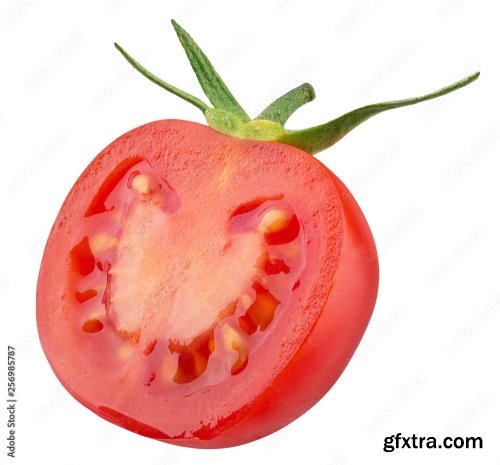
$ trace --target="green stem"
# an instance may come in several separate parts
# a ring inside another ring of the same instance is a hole
[[[481,73],[477,72],[455,83],[425,95],[418,97],[369,105],[354,110],[324,124],[301,130],[287,130],[283,126],[292,114],[299,108],[315,98],[314,90],[310,84],[305,83],[281,96],[264,109],[256,119],[251,120],[237,101],[204,53],[188,33],[172,19],[172,24],[201,86],[214,108],[211,108],[201,100],[164,81],[147,70],[116,43],[115,46],[130,64],[147,78],[164,89],[176,95],[200,109],[204,114],[209,125],[219,131],[242,139],[276,141],[299,148],[313,155],[330,147],[359,125],[373,116],[385,111],[419,103],[439,97],[461,88],[476,80]]]
[[[205,113],[209,106],[197,97],[193,96],[166,82],[161,79],[149,71],[127,53],[119,44],[115,43],[116,48],[133,67],[148,79],[162,88],[175,95],[190,103]]]
[[[299,108],[305,104],[311,102],[315,97],[315,93],[313,88],[310,83],[305,83],[291,90],[274,101],[259,114],[255,119],[260,120],[269,120],[284,125],[291,115]]]
[[[366,106],[352,111],[338,118],[324,124],[301,130],[286,130],[279,139],[280,142],[297,147],[313,155],[333,145],[353,129],[368,119],[377,114],[388,110],[416,104],[421,102],[439,97],[461,88],[469,84],[478,78],[480,73],[476,72],[468,77],[434,92],[419,97],[380,103]]]

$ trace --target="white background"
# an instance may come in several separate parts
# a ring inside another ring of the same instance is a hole
[[[81,2],[22,0],[4,0],[0,7],[2,69],[0,92],[0,141],[2,162],[0,291],[2,350],[9,344],[17,347],[18,421],[17,464],[49,463],[61,465],[100,463],[178,465],[201,463],[222,465],[272,463],[336,465],[369,463],[442,464],[500,464],[500,414],[499,325],[500,291],[499,151],[500,125],[498,113],[500,70],[498,48],[500,41],[496,0],[423,0],[416,2],[392,0],[321,1],[304,0],[200,1],[151,1],[111,0]],[[198,110],[163,91],[132,70],[113,47],[115,40],[163,78],[199,96],[201,92],[168,20],[175,17],[203,47],[247,111],[254,116],[274,97],[307,80],[315,86],[318,98],[291,118],[289,127],[312,126],[366,103],[416,95],[439,88],[479,69],[483,74],[477,82],[443,99],[379,115],[319,156],[349,187],[365,212],[379,249],[381,273],[379,297],[371,323],[349,367],[326,397],[297,421],[269,437],[241,447],[213,451],[185,449],[144,438],[107,423],[77,403],[56,380],[42,352],[35,328],[35,286],[44,243],[63,199],[82,170],[101,149],[125,131],[154,119],[175,118],[203,121]],[[383,453],[383,437],[400,432],[404,434],[483,436],[483,450],[405,450]],[[0,463],[15,463],[6,456],[6,412],[2,409]]]

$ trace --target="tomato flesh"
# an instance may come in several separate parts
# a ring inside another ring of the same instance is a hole
[[[374,305],[378,278],[376,254],[369,230],[355,202],[346,199],[344,189],[324,166],[302,151],[279,144],[238,140],[193,123],[165,120],[138,128],[115,141],[93,161],[66,199],[49,238],[42,263],[37,294],[37,318],[42,345],[57,376],[76,398],[101,416],[135,432],[178,444],[199,447],[223,447],[251,441],[293,421],[288,412],[311,388],[323,395],[338,377],[358,343]],[[330,309],[331,296],[347,292],[335,286],[336,274],[352,266],[354,279],[360,279],[361,298],[352,299],[351,322],[335,321],[335,315],[343,315],[349,301]],[[315,335],[323,334],[319,321],[327,321],[333,332],[353,324],[337,353],[330,351],[331,341],[324,339],[316,348]],[[291,369],[312,346],[317,371],[302,379],[305,368]],[[277,409],[278,397],[289,398],[289,406],[273,413],[254,414],[272,398]],[[356,246],[346,247],[357,233],[361,237]],[[287,372],[286,387],[274,391]],[[353,226],[346,220],[354,211],[357,216]]]
[[[142,362],[147,367],[142,374],[145,384],[184,384],[193,382],[208,370],[212,376],[236,375],[245,368],[253,349],[275,317],[280,305],[284,303],[303,267],[303,261],[299,221],[283,199],[262,199],[241,205],[221,224],[211,221],[217,212],[203,212],[203,221],[193,222],[193,216],[202,216],[195,205],[183,204],[181,198],[146,160],[130,167],[108,192],[101,190],[99,194],[104,210],[83,217],[80,226],[82,238],[70,251],[73,272],[69,279],[77,304],[74,308],[76,319],[83,332],[91,335],[103,331],[99,345],[122,343],[118,359],[134,368],[133,358],[147,356],[157,351],[159,356]]]

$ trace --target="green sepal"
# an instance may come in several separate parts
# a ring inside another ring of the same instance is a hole
[[[305,83],[291,90],[274,101],[269,105],[257,116],[256,120],[269,120],[284,125],[292,114],[299,108],[315,99],[315,91],[311,84]]]
[[[205,54],[188,33],[175,21],[170,20],[174,28],[200,84],[205,94],[215,108],[230,112],[245,121],[250,121],[249,117],[230,91]]]
[[[333,145],[353,129],[368,119],[377,114],[385,111],[419,103],[428,100],[433,99],[454,91],[469,84],[477,79],[481,73],[477,72],[464,79],[431,93],[418,97],[374,104],[359,108],[347,113],[342,116],[324,124],[301,130],[286,130],[281,138],[280,136],[279,142],[294,146],[303,150],[313,155]]]
[[[214,108],[209,108],[205,113],[205,117],[208,124],[213,128],[223,133],[242,139],[256,140],[277,141],[283,136],[285,131],[282,125],[273,121],[267,120],[257,120],[245,121],[230,112]]]
[[[119,44],[115,43],[115,47],[133,67],[148,79],[162,88],[175,95],[190,103],[201,110],[204,113],[209,108],[208,105],[198,98],[164,81],[146,69],[136,60],[129,55]]]
[[[242,119],[230,112],[224,110],[213,108],[209,108],[205,113],[205,118],[209,126],[225,134],[235,135],[239,133],[241,126],[245,123]]]
[[[236,100],[204,53],[185,30],[172,20],[173,26],[202,88],[215,108],[211,108],[201,100],[164,81],[147,70],[116,43],[115,46],[130,64],[152,82],[199,108],[204,114],[209,125],[223,133],[244,139],[276,141],[299,148],[313,155],[333,145],[353,129],[376,114],[389,110],[415,104],[445,95],[469,84],[477,79],[480,73],[476,72],[468,77],[434,92],[418,97],[369,105],[354,110],[324,124],[301,130],[288,130],[283,127],[290,116],[299,108],[315,98],[314,90],[310,84],[306,83],[288,92],[266,107],[256,119],[251,120]]]

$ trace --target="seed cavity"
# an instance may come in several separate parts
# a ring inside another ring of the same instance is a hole
[[[146,355],[147,356],[151,354],[155,348],[157,343],[157,340],[155,339],[147,344],[145,349],[143,351],[144,355]]]
[[[249,335],[254,334],[258,328],[262,331],[266,330],[269,325],[273,320],[276,309],[281,302],[274,297],[272,293],[258,282],[254,282],[252,287],[256,292],[256,296],[254,301],[250,306],[244,315],[239,318],[240,327]]]
[[[189,383],[199,377],[206,370],[208,362],[208,358],[199,352],[193,352],[181,352],[179,353],[177,369],[173,379],[174,383],[181,384]]]
[[[84,216],[89,217],[109,211],[113,209],[113,205],[107,205],[108,199],[110,192],[114,190],[129,170],[135,165],[143,161],[143,158],[137,157],[131,157],[120,162],[116,168],[109,174],[101,185],[97,193],[91,202]]]
[[[156,373],[154,372],[152,372],[149,377],[148,382],[144,385],[148,387],[151,386],[152,382],[154,381],[156,377]]]
[[[103,328],[103,323],[98,319],[89,319],[83,324],[82,329],[84,332],[89,333],[95,333],[100,332]]]
[[[93,289],[88,289],[88,290],[81,292],[75,292],[75,296],[76,300],[80,303],[84,303],[91,299],[97,295],[97,290]]]
[[[300,273],[303,268],[303,241],[299,240],[301,225],[292,205],[285,201],[283,193],[257,197],[234,208],[223,220],[226,224],[212,228],[214,222],[201,216],[204,225],[191,228],[193,217],[180,210],[182,204],[180,196],[146,159],[130,159],[110,174],[89,207],[86,216],[99,216],[84,220],[81,240],[70,252],[70,264],[75,284],[71,291],[78,303],[82,305],[79,315],[83,315],[81,330],[90,335],[106,330],[99,340],[109,337],[111,353],[115,361],[133,372],[136,362],[142,360],[145,366],[140,383],[146,385],[169,383],[175,389],[186,390],[181,386],[196,381],[209,369],[216,371],[203,378],[212,382],[219,377],[233,376],[242,372],[248,364],[252,352],[274,320],[280,305],[286,306],[290,292],[299,286]],[[171,247],[171,242],[184,239],[186,255],[177,253],[181,246]],[[221,181],[223,186],[229,172],[223,171]],[[204,385],[202,380],[186,391]],[[98,302],[93,312],[89,312],[89,306]],[[186,206],[192,207],[186,197]]]
[[[264,270],[267,275],[276,275],[280,273],[288,274],[290,271],[289,267],[283,259],[277,258],[268,258],[264,265]]]
[[[89,240],[89,236],[84,236],[80,242],[69,252],[72,270],[84,276],[89,275],[94,270],[95,266],[95,258],[90,246]]]
[[[241,204],[233,210],[231,214],[230,213],[230,218],[240,215],[246,214],[256,209],[263,204],[268,201],[275,201],[283,199],[284,197],[283,193],[271,196],[264,196],[258,197],[247,202]]]

